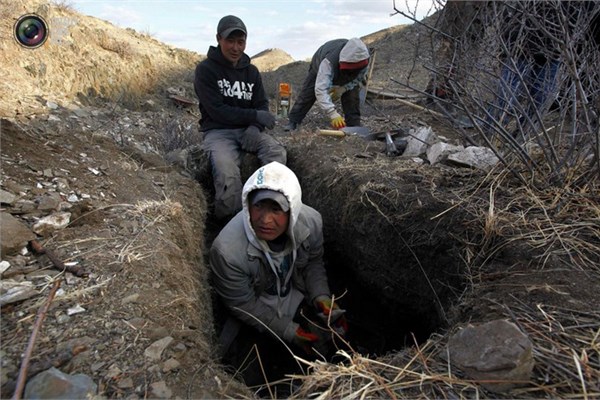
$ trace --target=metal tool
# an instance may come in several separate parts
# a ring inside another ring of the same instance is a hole
[[[334,136],[338,137],[353,136],[357,136],[362,138],[368,141],[372,141],[380,139],[384,139],[386,133],[393,136],[400,134],[407,134],[406,130],[402,128],[376,132],[372,133],[368,127],[359,126],[359,127],[354,126],[352,127],[346,127],[339,130],[320,129],[318,134],[325,136]]]
[[[350,136],[359,136],[363,137],[369,134],[369,128],[360,126],[354,126],[350,127],[345,127],[338,130],[320,129],[318,134],[325,136],[335,136],[339,137]]]
[[[399,152],[391,136],[390,132],[385,132],[386,151],[385,152],[387,156],[391,157],[399,155]]]

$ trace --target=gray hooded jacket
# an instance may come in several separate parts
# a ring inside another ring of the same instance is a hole
[[[339,62],[349,62],[354,63],[362,60],[369,59],[369,51],[365,44],[358,38],[353,38],[349,40],[341,39],[328,42],[319,49],[313,58],[312,63],[318,63],[318,67],[315,65],[310,66],[318,70],[315,82],[315,92],[316,102],[321,109],[331,118],[336,112],[335,106],[329,91],[333,85],[338,86]],[[344,92],[351,90],[355,87],[361,85],[366,78],[368,67],[366,66],[359,71],[354,79],[341,85]],[[341,50],[335,50],[341,46]]]
[[[257,170],[244,185],[242,196],[243,209],[225,226],[213,243],[210,252],[210,265],[213,273],[215,290],[235,317],[263,333],[267,327],[288,342],[294,338],[296,324],[292,323],[292,319],[300,302],[305,299],[311,303],[319,295],[330,295],[325,269],[323,265],[323,243],[321,215],[314,209],[302,203],[300,185],[295,175],[289,168],[277,162],[272,162]],[[257,189],[269,189],[281,192],[285,195],[290,205],[290,217],[287,233],[288,241],[284,251],[277,253],[271,251],[267,243],[257,237],[251,225],[248,204],[248,194]],[[287,256],[291,267],[286,274],[277,273],[282,259]],[[276,287],[276,293],[268,293],[266,289]]]

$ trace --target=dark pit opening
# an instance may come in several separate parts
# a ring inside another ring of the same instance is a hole
[[[350,327],[347,339],[352,349],[364,355],[379,356],[392,351],[396,351],[408,346],[426,341],[430,335],[441,328],[444,324],[439,315],[438,308],[434,300],[424,304],[422,298],[416,299],[414,304],[410,304],[412,299],[404,297],[401,291],[396,292],[396,299],[382,296],[383,289],[391,283],[383,281],[370,283],[358,276],[355,272],[361,266],[350,266],[348,259],[353,257],[344,257],[326,248],[326,265],[330,287],[334,295],[340,297],[339,302],[341,308],[346,309],[346,316]]]

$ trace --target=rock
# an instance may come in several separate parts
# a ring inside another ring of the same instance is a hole
[[[81,118],[85,118],[90,116],[90,113],[86,110],[79,108],[77,108],[73,110],[73,112],[77,117]]]
[[[67,309],[67,315],[70,316],[77,314],[82,313],[86,311],[87,310],[78,304],[76,304],[76,305]]]
[[[446,159],[450,154],[464,150],[464,146],[459,146],[453,145],[443,142],[437,142],[428,148],[426,152],[427,158],[430,164],[433,165]]]
[[[0,204],[4,204],[11,205],[17,200],[17,196],[7,191],[0,189]]]
[[[117,366],[113,364],[114,365],[111,365],[105,375],[105,378],[110,380],[122,374],[122,370]]]
[[[467,166],[487,171],[500,161],[490,148],[484,147],[470,146],[462,151],[448,155],[448,160],[463,166]]]
[[[48,234],[53,232],[64,228],[68,225],[70,221],[71,213],[67,212],[59,212],[40,219],[37,223],[34,224],[33,229],[34,232],[42,236],[46,236]]]
[[[424,153],[428,147],[433,144],[437,141],[435,133],[432,131],[431,127],[421,127],[416,130],[411,129],[407,138],[407,144],[406,148],[403,153],[403,156],[410,157],[419,156]]]
[[[127,377],[127,378],[120,379],[117,384],[117,388],[118,387],[121,389],[126,389],[133,388],[134,385],[133,380],[131,377]]]
[[[1,243],[1,254],[2,256],[18,254],[21,249],[26,246],[29,241],[36,239],[36,235],[24,224],[19,220],[8,213],[0,212],[0,237],[2,238]]]
[[[188,166],[189,150],[187,149],[177,149],[171,151],[165,155],[165,160],[170,164],[178,166],[185,170]]]
[[[139,297],[139,293],[135,293],[126,297],[121,300],[122,304],[134,303],[138,302]]]
[[[149,338],[153,340],[157,340],[159,338],[163,338],[169,335],[169,331],[165,327],[159,326],[155,327],[151,327],[146,330],[146,334]]]
[[[38,293],[34,286],[31,282],[27,281],[19,282],[12,280],[0,280],[0,306],[21,301],[37,295]]]
[[[167,387],[166,382],[162,381],[158,382],[156,382],[151,384],[151,391],[153,396],[157,398],[166,399],[171,398],[172,394],[172,390]]]
[[[481,382],[482,386],[493,392],[499,393],[506,392],[514,388],[527,385],[531,378],[534,365],[533,352],[533,345],[527,336],[520,331],[516,325],[505,320],[496,320],[477,326],[470,325],[452,336],[448,343],[449,356],[451,364],[465,373],[468,377],[480,381],[504,381],[499,383]]]
[[[2,275],[5,271],[9,269],[11,265],[9,265],[11,264],[7,261],[4,260],[0,262],[0,275]]]
[[[97,386],[89,376],[82,374],[68,375],[53,367],[36,375],[28,382],[25,389],[24,398],[31,399],[85,399],[96,395],[97,390]]]
[[[171,371],[179,369],[180,365],[179,361],[173,358],[172,358],[168,360],[163,364],[162,371],[166,373]]]
[[[3,187],[8,191],[14,194],[23,195],[25,195],[28,190],[31,188],[26,185],[23,185],[10,180],[5,180],[7,181],[2,182]]]
[[[144,355],[152,361],[160,361],[162,353],[171,343],[174,339],[168,336],[154,342],[144,351]]]
[[[32,213],[36,208],[36,203],[31,200],[22,199],[17,201],[14,205],[12,210],[10,211],[14,214],[23,214]]]
[[[59,209],[59,205],[62,200],[58,193],[51,193],[40,197],[36,200],[38,204],[37,209],[41,211],[56,211]]]

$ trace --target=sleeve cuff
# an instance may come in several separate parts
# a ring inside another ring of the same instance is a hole
[[[297,330],[299,326],[299,324],[294,322],[291,322],[286,328],[283,334],[283,338],[286,342],[290,343],[293,342]]]

